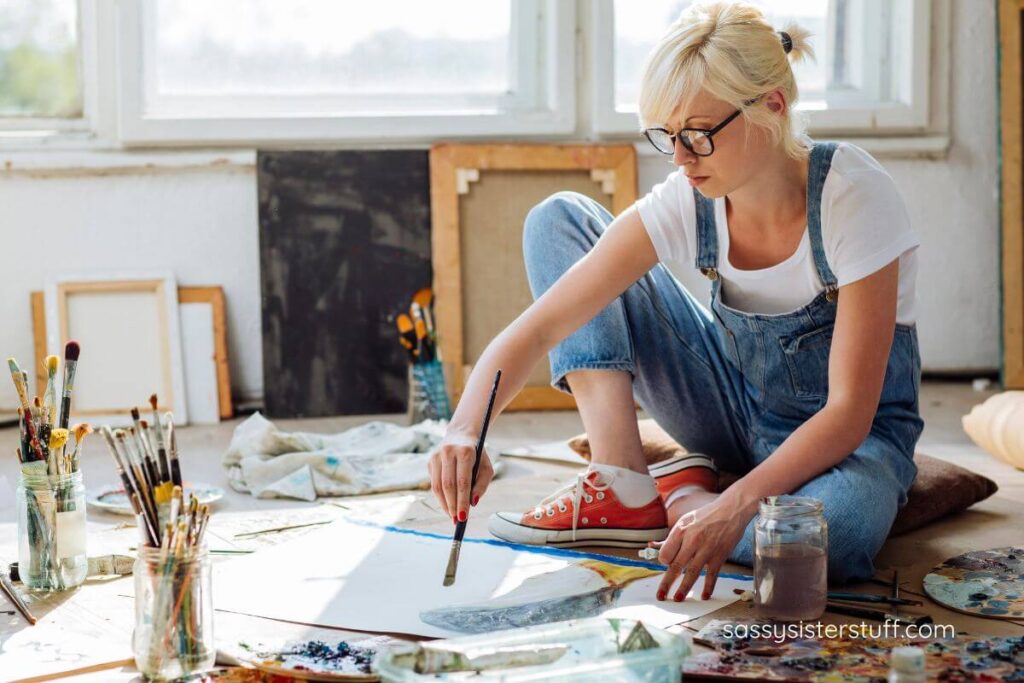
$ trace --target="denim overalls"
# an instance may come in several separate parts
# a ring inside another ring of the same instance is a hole
[[[711,455],[720,469],[743,474],[770,456],[792,432],[824,406],[828,393],[828,360],[838,300],[837,281],[826,260],[821,234],[820,215],[821,194],[836,143],[816,143],[810,153],[807,196],[807,227],[815,265],[824,289],[808,304],[784,314],[751,314],[732,309],[722,302],[717,266],[719,257],[713,201],[695,191],[697,221],[697,268],[712,280],[710,312],[660,263],[603,310],[550,352],[553,385],[568,392],[565,374],[580,369],[624,370],[633,374],[634,397],[644,410],[687,450]],[[882,545],[916,475],[913,450],[923,427],[918,410],[920,362],[915,326],[897,324],[879,404],[869,436],[847,458],[793,492],[823,500],[829,528],[829,579],[838,583],[873,576],[873,558]],[[531,289],[536,299],[592,248],[614,217],[597,202],[579,193],[564,192],[553,195],[531,210],[524,227],[524,255]],[[753,519],[729,559],[735,563],[753,565]]]

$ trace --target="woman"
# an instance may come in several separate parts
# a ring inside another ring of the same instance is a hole
[[[912,453],[923,426],[918,411],[920,364],[915,324],[916,237],[893,181],[869,154],[850,144],[814,143],[804,136],[794,109],[797,91],[790,63],[809,53],[806,33],[795,26],[777,33],[754,6],[715,2],[689,8],[653,49],[643,75],[639,110],[646,137],[679,168],[618,218],[582,194],[558,193],[534,208],[525,220],[524,251],[535,302],[491,343],[475,365],[442,447],[429,462],[433,489],[444,510],[459,520],[487,489],[492,472],[485,457],[471,492],[473,449],[495,368],[504,371],[495,411],[509,403],[538,361],[549,351],[554,385],[574,395],[590,439],[593,463],[576,481],[525,512],[496,514],[489,523],[492,534],[515,542],[560,545],[654,545],[667,569],[656,597],[682,600],[706,567],[703,597],[710,597],[723,562],[753,563],[753,520],[763,496],[791,493],[820,498],[829,527],[829,578],[839,582],[872,576],[874,559],[916,474]],[[648,469],[639,440],[634,400],[690,453]],[[711,280],[712,304],[708,311],[670,274],[664,263],[699,269]],[[718,494],[718,469],[745,475]]]

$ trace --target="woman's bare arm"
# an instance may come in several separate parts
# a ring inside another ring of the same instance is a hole
[[[631,207],[612,222],[592,250],[572,267],[489,344],[472,370],[448,430],[447,443],[434,456],[430,464],[432,488],[445,511],[455,518],[486,490],[492,474],[489,463],[482,459],[476,486],[470,494],[470,479],[474,456],[473,446],[480,429],[495,372],[501,368],[502,378],[492,417],[492,421],[522,388],[532,370],[550,349],[591,319],[657,263],[656,252],[636,209]]]

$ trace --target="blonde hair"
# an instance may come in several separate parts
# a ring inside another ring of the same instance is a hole
[[[793,23],[783,29],[790,39],[791,49],[787,55],[781,35],[767,21],[759,8],[747,3],[720,1],[695,3],[672,24],[647,57],[640,89],[639,110],[641,129],[665,125],[677,109],[686,110],[701,90],[740,109],[751,124],[766,130],[774,141],[780,142],[786,154],[793,158],[804,158],[809,150],[804,142],[805,122],[803,116],[793,109],[799,94],[790,63],[815,56],[808,40],[810,33]],[[778,88],[784,94],[787,106],[786,115],[781,117],[752,100]]]

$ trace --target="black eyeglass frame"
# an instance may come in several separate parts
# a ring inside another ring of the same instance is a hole
[[[643,134],[654,148],[660,153],[672,156],[675,152],[675,144],[677,139],[691,153],[697,156],[706,157],[712,155],[715,149],[713,137],[727,125],[743,112],[739,109],[711,129],[695,128],[684,128],[674,134],[665,128],[657,127],[645,129]],[[688,136],[681,135],[686,131],[701,132],[711,145],[710,151],[705,154],[695,151]],[[650,131],[661,131],[668,135],[673,147],[671,151],[665,152],[651,138]],[[756,99],[744,104],[749,104],[757,100]]]

